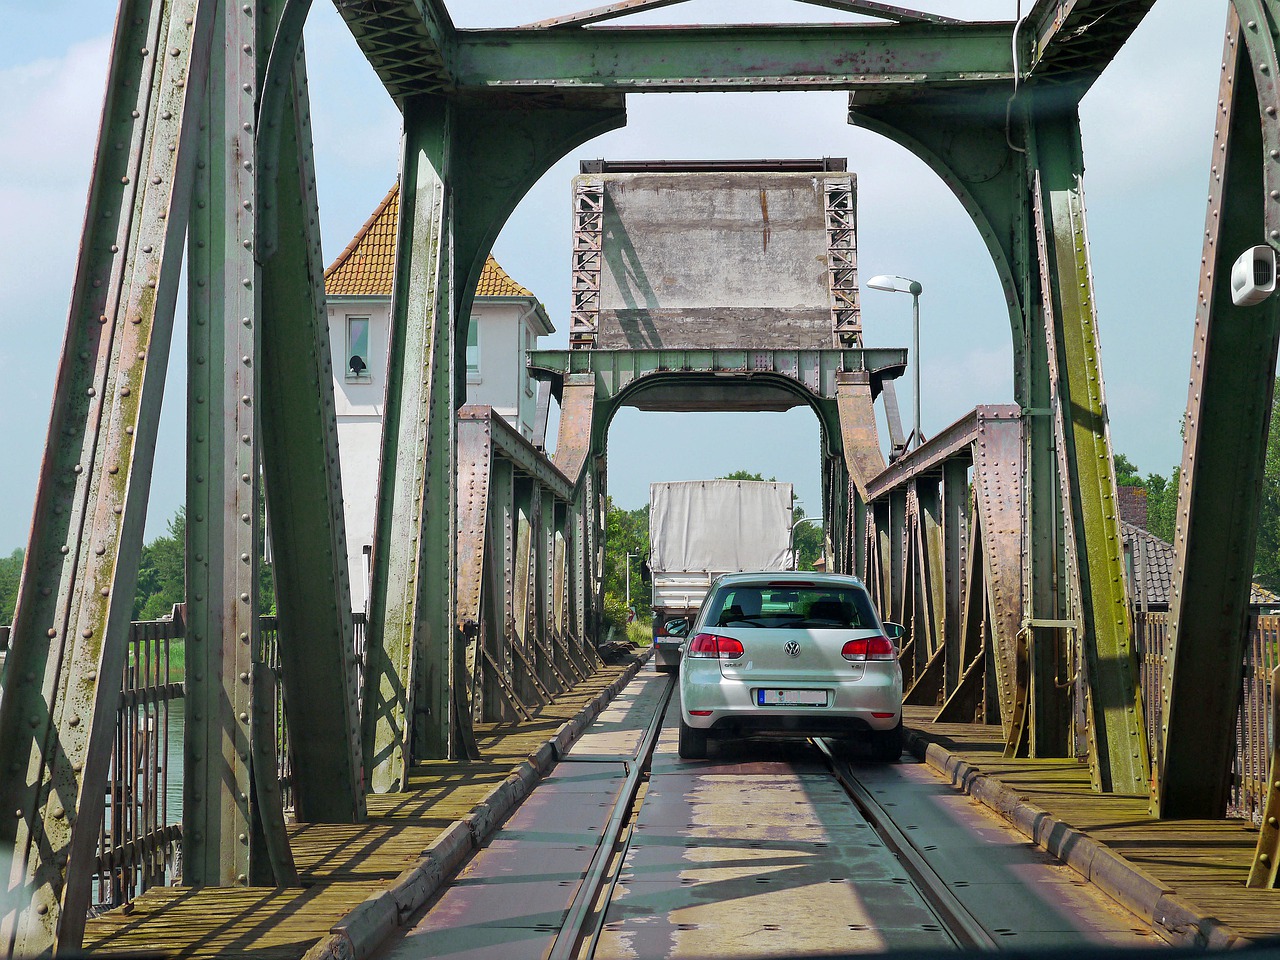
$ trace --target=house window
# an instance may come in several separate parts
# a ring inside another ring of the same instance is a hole
[[[367,381],[371,379],[369,368],[369,317],[347,317],[347,342],[345,376],[347,380]]]
[[[469,376],[478,377],[480,372],[480,352],[478,332],[479,325],[473,317],[468,324],[466,350],[466,371]]]

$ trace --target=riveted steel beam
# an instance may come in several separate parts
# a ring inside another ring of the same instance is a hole
[[[299,821],[352,822],[365,818],[357,675],[330,349],[323,286],[323,266],[304,58],[297,44],[276,146],[277,163],[263,170],[261,179],[274,181],[270,191],[259,188],[259,196],[271,195],[279,237],[275,255],[262,266],[262,397],[260,415],[264,441],[263,471],[270,523],[284,702],[290,734],[295,816]]]
[[[725,383],[727,374],[755,380],[783,391],[777,402],[796,407],[814,398],[836,399],[839,374],[868,373],[872,399],[878,395],[882,382],[901,376],[906,366],[906,350],[879,348],[874,349],[787,350],[700,349],[529,351],[528,366],[533,377],[551,380],[553,393],[560,398],[569,374],[594,378],[597,400],[625,400],[638,406],[657,408],[668,400],[674,405],[700,374],[711,382]],[[650,398],[637,396],[640,390],[674,384],[677,396]],[[741,384],[728,388],[741,390]],[[707,408],[714,407],[713,397]]]
[[[569,15],[551,18],[524,25],[521,29],[546,29],[558,27],[581,27],[620,17],[682,3],[687,0],[620,0],[620,1]],[[879,17],[896,22],[920,22],[957,23],[962,22],[954,19],[867,0],[803,0],[816,6]]]
[[[982,420],[973,447],[973,489],[976,524],[975,535],[981,538],[984,604],[988,611],[995,662],[988,662],[988,673],[994,672],[1005,736],[1009,738],[1018,710],[1019,641],[1024,604],[1022,572],[1024,561],[1024,450],[1023,421],[1011,417]],[[965,618],[973,616],[971,608]],[[1022,706],[1028,705],[1024,695]]]
[[[363,712],[365,768],[371,788],[378,793],[404,789],[412,756],[444,756],[447,752],[447,654],[452,626],[452,547],[450,507],[453,449],[451,238],[448,184],[452,129],[446,104],[421,98],[406,109],[400,206],[377,517],[372,558],[373,574]]]
[[[986,82],[1012,82],[1013,68],[1010,23],[954,24],[857,24],[682,27],[573,30],[466,30],[456,32],[455,84],[461,90],[580,91],[585,89],[636,92],[823,89],[847,89],[861,86],[926,88]]]
[[[191,232],[188,334],[187,606],[188,706],[184,792],[184,882],[210,885],[291,884],[297,879],[285,829],[276,760],[276,731],[264,719],[267,678],[262,674],[258,586],[262,551],[261,502],[259,497],[261,368],[261,273],[255,259],[257,178],[255,146],[259,69],[270,39],[268,18],[254,5],[245,8],[222,6],[217,12],[220,56],[214,59],[204,114],[205,129]]]
[[[1083,164],[1077,119],[1072,113],[1036,121],[1032,144],[1035,161],[1036,216],[1044,322],[1065,521],[1068,568],[1074,611],[1088,667],[1091,762],[1096,784],[1105,792],[1147,795],[1150,771],[1124,574],[1114,466],[1103,385],[1097,317],[1093,300],[1083,193]],[[1050,677],[1044,658],[1034,660],[1036,694],[1040,699],[1051,684],[1058,691],[1069,681],[1064,664],[1056,664]],[[1056,724],[1057,710],[1037,720]]]
[[[1255,550],[1255,538],[1280,332],[1280,302],[1274,297],[1252,307],[1234,307],[1230,292],[1231,264],[1247,247],[1280,239],[1280,163],[1280,126],[1278,122],[1276,5],[1238,0],[1228,18],[1207,211],[1175,536],[1176,562],[1172,583],[1168,661],[1163,698],[1163,763],[1157,777],[1156,811],[1162,818],[1222,817],[1228,797],[1228,771],[1235,752],[1235,722],[1247,636],[1246,615]]]
[[[1018,40],[1029,45],[1030,53],[1024,71],[1039,84],[1069,84],[1073,89],[1072,96],[1078,99],[1102,72],[1154,5],[1154,0],[1039,0],[1028,14]]]
[[[367,58],[393,98],[399,103],[413,94],[436,93],[454,86],[453,52],[456,32],[442,0],[334,0],[334,4]]]
[[[0,955],[79,951],[90,896],[130,620],[189,203],[200,103],[206,83],[213,32],[212,5],[191,0],[164,3],[135,0],[122,5],[111,50],[108,83],[64,344],[7,659],[4,697],[0,701],[0,790],[6,814],[0,821],[0,845],[12,854],[7,883],[11,893],[0,909]]]
[[[943,643],[947,651],[946,655],[944,687],[949,696],[956,689],[962,672],[967,665],[963,650],[962,617],[966,583],[968,531],[968,510],[970,499],[968,476],[969,462],[951,460],[943,464],[940,493],[943,575]]]

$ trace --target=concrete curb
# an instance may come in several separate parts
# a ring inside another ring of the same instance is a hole
[[[329,935],[312,946],[304,955],[303,960],[366,960],[445,884],[462,865],[498,828],[576,741],[592,722],[649,660],[652,648],[639,652],[639,658],[574,717],[561,725],[552,738],[545,742],[460,819],[454,822],[425,849],[420,860],[397,877],[390,886],[370,896],[331,927]]]
[[[1179,946],[1220,949],[1248,946],[1251,942],[1214,917],[1202,914],[1196,906],[1176,896],[1171,888],[1103,844],[1026,800],[997,778],[981,773],[979,769],[941,746],[916,729],[906,729],[906,740],[909,751],[948,780],[953,786],[975,798],[1010,822],[1016,829]]]

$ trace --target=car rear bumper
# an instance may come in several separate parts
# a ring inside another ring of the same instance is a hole
[[[859,679],[834,682],[787,684],[791,688],[828,690],[827,706],[759,706],[755,696],[763,683],[723,678],[717,671],[703,670],[704,663],[696,660],[685,663],[681,687],[681,712],[685,725],[725,737],[771,733],[787,735],[854,735],[873,730],[891,730],[901,721],[902,684],[898,669],[868,669]],[[707,716],[694,716],[689,710],[710,711]],[[693,674],[693,669],[707,678]]]
[[[656,638],[653,643],[655,667],[670,667],[679,666],[681,659],[681,648],[684,640],[677,638]]]

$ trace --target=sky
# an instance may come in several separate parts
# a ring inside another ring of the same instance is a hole
[[[581,158],[642,159],[845,157],[858,177],[859,275],[897,274],[921,281],[922,431],[929,437],[978,404],[1012,400],[1012,352],[1007,315],[994,267],[971,221],[943,183],[907,150],[846,124],[846,97],[840,93],[630,95],[627,127],[594,139],[551,169],[525,198],[502,230],[493,252],[508,273],[542,299],[558,331],[543,346],[567,348],[571,216],[569,184]],[[1112,442],[1143,472],[1168,473],[1181,459],[1179,423],[1186,405],[1192,331],[1226,2],[1161,0],[1081,104],[1089,231]],[[26,545],[76,256],[102,99],[114,9],[106,0],[0,0],[6,28],[0,35],[0,265],[0,396],[7,463],[0,470],[0,555]],[[399,114],[331,5],[319,0],[310,15],[306,40],[325,262],[342,250],[395,180],[399,161]],[[705,478],[743,469],[794,483],[808,513],[820,513],[819,434],[814,414],[804,407],[784,414],[661,414],[622,410],[609,435],[609,493],[629,509],[646,503],[650,481]],[[147,524],[147,539],[162,533],[183,498],[184,343],[181,318],[175,330]],[[861,20],[790,0],[694,0],[620,22],[702,23]],[[510,0],[447,0],[458,27],[508,26],[593,6],[588,0],[521,0],[517,22]],[[866,346],[909,346],[911,337],[911,298],[864,289],[861,298]],[[969,19],[1014,19],[1019,0],[932,0],[916,7]],[[911,373],[898,386],[904,419],[911,419]]]

